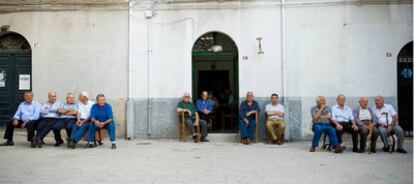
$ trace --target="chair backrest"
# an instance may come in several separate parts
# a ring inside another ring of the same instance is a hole
[[[255,116],[256,125],[255,132],[255,139],[254,137],[256,144],[258,142],[259,132],[258,130],[259,126],[259,113],[260,112],[256,111]]]
[[[185,112],[183,111],[181,112],[177,112],[178,120],[179,123],[184,123],[185,117],[184,119],[185,115]]]

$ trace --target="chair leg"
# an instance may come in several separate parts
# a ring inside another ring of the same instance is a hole
[[[182,138],[184,143],[185,142],[186,142],[187,135],[186,134],[186,129],[185,124],[182,124],[183,138]]]
[[[255,138],[253,139],[255,139],[255,143],[259,142],[258,141],[259,134],[258,133],[258,126],[256,126],[255,134]]]
[[[326,137],[327,137],[325,133],[323,135],[323,141],[322,148],[325,149],[327,148],[326,141]]]

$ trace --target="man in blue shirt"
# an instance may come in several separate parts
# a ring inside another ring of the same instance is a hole
[[[60,115],[60,119],[53,126],[53,130],[55,137],[56,144],[55,145],[56,147],[63,143],[63,140],[61,136],[60,131],[63,127],[64,129],[65,127],[68,138],[68,142],[70,140],[69,138],[71,135],[72,130],[72,126],[76,123],[77,119],[78,110],[78,106],[79,105],[74,102],[74,98],[75,98],[73,93],[68,93],[66,98],[67,102],[63,104],[62,108],[58,109],[58,111]]]
[[[256,122],[255,117],[256,119],[256,113],[260,113],[260,108],[259,104],[255,101],[254,100],[253,92],[249,91],[246,96],[246,100],[240,104],[240,117],[239,115],[240,120],[240,129],[242,141],[243,144],[250,144],[251,139],[254,139],[255,135]]]
[[[16,127],[21,128],[26,128],[27,126],[27,141],[32,142],[34,135],[38,122],[40,110],[40,105],[37,101],[33,101],[33,93],[30,91],[26,91],[24,94],[24,102],[23,102],[19,105],[17,110],[13,118],[7,125],[4,137],[7,141],[4,143],[0,144],[0,146],[14,146],[13,137],[14,128]]]
[[[115,138],[115,124],[113,120],[113,116],[112,107],[107,103],[106,102],[105,97],[103,94],[99,94],[96,98],[97,103],[93,105],[90,114],[90,116],[92,123],[89,130],[89,135],[95,135],[96,129],[105,128],[107,129],[109,136],[109,138],[112,144],[111,149],[116,149]],[[92,148],[93,146],[89,141],[88,146],[89,144],[88,148]]]
[[[196,104],[198,113],[200,117],[200,119],[204,120],[204,121],[208,122],[208,117],[212,111],[213,107],[213,106],[212,102],[208,99],[208,93],[207,91],[203,91],[201,95],[202,98],[198,100],[197,100]]]
[[[57,92],[49,92],[48,95],[48,101],[44,104],[42,106],[40,112],[42,118],[39,123],[34,141],[32,141],[32,148],[36,147],[41,148],[42,143],[43,145],[43,140],[52,129],[55,124],[58,120],[59,116],[58,109],[59,109],[63,106],[60,102],[56,101],[57,96]]]

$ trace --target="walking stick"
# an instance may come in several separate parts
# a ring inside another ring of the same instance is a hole
[[[369,132],[369,133],[367,137],[368,139],[368,144],[367,142],[368,146],[367,146],[368,148],[368,154],[371,154],[371,150],[372,148],[371,143],[372,145],[372,141],[371,137],[372,139],[372,134],[373,128],[372,123],[371,126],[370,124],[368,128]]]
[[[390,147],[390,145],[389,145],[392,140],[392,145],[390,151],[390,153],[391,155],[394,150],[395,145],[395,141],[394,136],[390,133],[389,135],[388,133],[387,131],[388,147],[389,149]],[[388,132],[389,123],[388,118],[388,113],[386,112],[384,112],[381,114],[386,116],[386,128]],[[390,138],[391,136],[391,140]]]

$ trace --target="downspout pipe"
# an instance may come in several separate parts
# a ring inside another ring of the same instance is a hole
[[[129,45],[128,54],[128,63],[127,68],[128,72],[127,85],[128,90],[127,91],[127,111],[126,116],[127,114],[126,136],[127,140],[131,140],[134,139],[134,105],[132,97],[131,83],[132,73],[132,54],[131,37],[130,39],[131,31],[131,30],[132,9],[136,2],[135,1],[131,1],[129,2],[128,15],[128,47]]]
[[[287,89],[286,82],[287,84],[286,69],[286,34],[285,29],[286,25],[285,8],[286,4],[285,0],[281,0],[280,3],[280,15],[281,19],[280,19],[281,39],[281,58],[282,78],[282,95],[284,98],[284,102],[285,106],[289,106],[288,101]],[[286,140],[290,140],[289,119],[290,118],[284,118],[287,119],[286,124],[286,129],[285,138]],[[289,115],[289,112],[286,114]]]
[[[151,23],[150,19],[148,19],[147,26],[147,137],[150,138],[151,134],[151,128],[150,124],[152,107],[151,105],[150,96],[151,91],[150,88],[151,87],[150,80],[150,73],[151,55],[152,51],[151,46]]]

